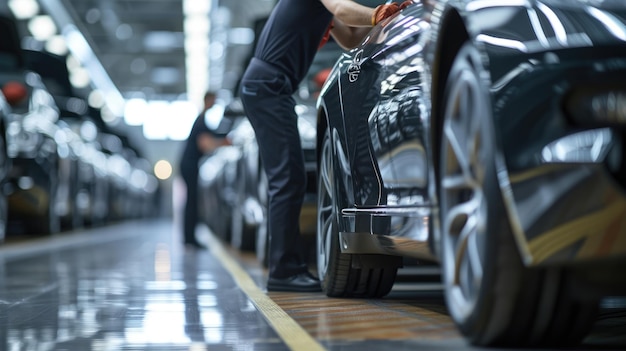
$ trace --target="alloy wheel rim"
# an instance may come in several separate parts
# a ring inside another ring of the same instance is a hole
[[[330,143],[327,138],[322,149],[319,171],[320,173],[320,178],[318,194],[317,219],[317,231],[318,235],[317,242],[317,251],[318,273],[320,277],[325,277],[329,262],[330,248],[332,237],[334,212],[331,193],[333,178],[330,153]]]
[[[484,164],[489,161],[486,155],[485,135],[482,123],[486,123],[487,103],[476,75],[469,68],[460,71],[451,92],[446,111],[443,136],[445,161],[441,181],[442,187],[443,217],[443,250],[446,290],[451,311],[459,319],[466,319],[474,308],[480,292],[484,274],[485,240],[487,209],[486,199],[483,190],[485,175]]]

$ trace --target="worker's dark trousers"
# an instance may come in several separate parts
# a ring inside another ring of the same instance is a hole
[[[195,233],[196,226],[199,220],[198,197],[198,167],[187,164],[183,164],[181,167],[181,174],[185,182],[186,188],[186,197],[184,209],[183,237],[184,243],[197,243]]]
[[[282,278],[306,271],[307,267],[301,252],[299,218],[306,188],[306,175],[303,155],[297,123],[297,116],[294,110],[295,102],[292,95],[294,89],[285,75],[274,67],[258,59],[252,59],[241,81],[241,97],[247,115],[255,131],[263,165],[268,179],[269,199],[269,276],[276,278]]]

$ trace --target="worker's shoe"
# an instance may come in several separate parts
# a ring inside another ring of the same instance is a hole
[[[269,278],[267,284],[267,290],[270,291],[297,292],[321,292],[321,286],[319,280],[306,271],[286,278]]]

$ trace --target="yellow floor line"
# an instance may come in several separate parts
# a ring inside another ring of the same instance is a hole
[[[247,295],[285,343],[292,350],[325,351],[326,349],[306,332],[306,331],[270,298],[257,285],[239,264],[234,260],[221,243],[211,235],[207,235],[208,246],[212,254],[220,261],[233,278],[241,290]]]

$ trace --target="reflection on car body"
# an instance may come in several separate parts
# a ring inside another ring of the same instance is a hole
[[[7,154],[6,141],[6,126],[8,125],[10,116],[10,107],[4,96],[4,94],[0,92],[0,185],[3,189],[8,179],[8,174],[11,167],[11,161]],[[6,237],[8,214],[8,210],[7,195],[4,191],[0,191],[0,244],[4,241]]]
[[[478,345],[538,345],[570,343],[583,338],[593,322],[601,298],[614,295],[626,295],[626,279],[620,271],[626,261],[624,126],[626,94],[626,38],[620,28],[625,28],[626,4],[614,0],[597,3],[574,1],[489,2],[452,0],[435,2],[434,8],[417,2],[374,28],[361,45],[338,59],[318,99],[318,270],[326,295],[373,297],[389,293],[403,256],[441,264],[447,304],[452,317],[471,342]]]

